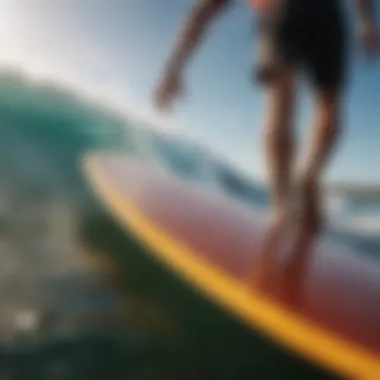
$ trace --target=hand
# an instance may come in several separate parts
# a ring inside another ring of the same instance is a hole
[[[367,57],[371,57],[380,51],[380,36],[376,29],[375,24],[369,21],[364,21],[359,26],[359,37],[365,53]]]
[[[157,89],[154,96],[154,103],[157,109],[161,111],[168,111],[172,105],[174,101],[180,97],[183,93],[182,79],[179,73],[175,72],[169,72],[164,76]]]

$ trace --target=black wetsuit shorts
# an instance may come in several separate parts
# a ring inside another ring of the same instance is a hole
[[[278,11],[269,17],[263,14],[259,15],[255,27],[255,32],[257,39],[256,63],[254,73],[255,78],[262,84],[266,84],[275,76],[278,69],[284,66],[302,70],[317,88],[330,88],[335,89],[340,88],[345,81],[347,54],[347,41],[346,14],[341,0],[279,0]]]

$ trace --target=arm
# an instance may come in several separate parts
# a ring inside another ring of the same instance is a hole
[[[374,54],[379,51],[380,43],[380,39],[378,31],[376,27],[376,19],[374,5],[374,0],[356,0],[356,4],[358,16],[358,30],[362,45],[367,56],[367,57],[372,58]]]
[[[186,21],[178,39],[175,44],[167,62],[161,79],[155,93],[154,102],[157,108],[161,110],[167,110],[174,100],[180,96],[183,92],[181,77],[183,69],[202,37],[207,26],[224,7],[231,0],[197,0]]]
[[[166,70],[168,73],[173,72],[180,72],[199,43],[203,35],[206,28],[214,18],[224,7],[228,2],[228,0],[198,0],[189,15],[186,21],[178,39],[175,44],[173,50],[170,55],[166,65]]]
[[[356,0],[356,6],[359,20],[360,24],[370,23],[373,24],[375,23],[375,18],[374,1],[372,0]]]

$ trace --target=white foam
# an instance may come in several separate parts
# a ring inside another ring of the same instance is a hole
[[[335,227],[352,233],[359,234],[364,236],[380,238],[380,215],[364,215],[362,216],[356,216],[341,218],[333,219],[332,222]]]

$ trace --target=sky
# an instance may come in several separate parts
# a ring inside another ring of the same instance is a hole
[[[250,77],[256,40],[252,34],[252,14],[244,0],[239,0],[211,26],[204,41],[189,64],[185,77],[187,95],[175,108],[173,114],[160,120],[151,107],[152,92],[177,32],[193,1],[185,0],[0,0],[0,64],[20,66],[38,76],[50,76],[111,102],[123,112],[131,113],[160,122],[161,126],[177,129],[198,139],[203,143],[224,154],[231,161],[261,180],[265,179],[264,161],[261,140],[262,133],[263,101],[260,89],[253,84]],[[368,64],[358,52],[357,44],[352,43],[352,52],[350,64],[350,77],[343,120],[345,133],[327,173],[328,179],[360,182],[380,182],[380,59]],[[298,98],[296,127],[302,141],[306,142],[312,102],[307,86],[301,86]],[[380,6],[378,8],[379,22],[380,26]]]

